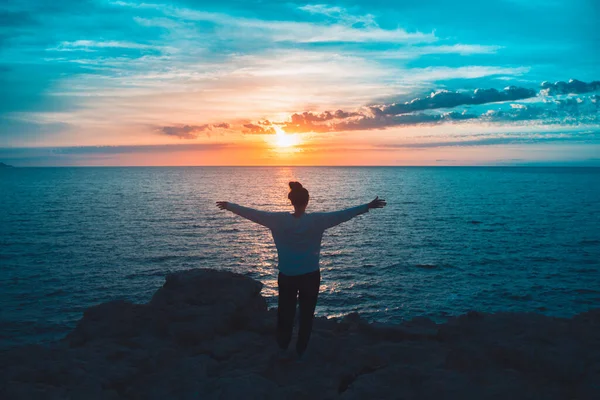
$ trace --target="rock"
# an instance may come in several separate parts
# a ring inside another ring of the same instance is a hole
[[[269,309],[266,314],[255,314],[254,317],[249,320],[246,329],[265,335],[272,335],[275,333],[277,321],[277,308]]]
[[[365,399],[427,399],[450,398],[473,399],[564,399],[600,399],[600,310],[591,310],[569,319],[526,313],[501,313],[489,314],[472,311],[439,324],[421,316],[398,324],[369,323],[357,312],[338,318],[315,317],[313,334],[304,363],[278,362],[275,338],[277,309],[267,310],[260,283],[242,275],[207,269],[199,269],[170,274],[148,304],[114,301],[89,308],[75,328],[63,341],[44,346],[26,346],[0,352],[0,399],[54,398],[143,399],[280,399]]]
[[[237,332],[233,334],[225,336],[220,336],[210,343],[209,353],[215,360],[224,360],[229,358],[235,354],[243,351],[247,351],[253,348],[255,349],[260,343],[261,338],[256,333],[250,332]]]
[[[149,311],[147,306],[134,304],[122,300],[118,300],[102,304],[92,307],[85,311],[82,319],[78,324],[74,331],[69,334],[66,339],[71,346],[80,346],[92,340],[103,338],[122,339],[130,338],[142,334],[148,327]]]
[[[80,381],[73,385],[73,386],[69,391],[69,397],[76,399],[89,399],[91,400],[96,399],[100,400],[106,398],[107,394],[103,390],[101,383],[96,379],[90,376],[84,378]],[[117,393],[113,391],[115,394]]]
[[[417,340],[421,339],[430,340],[437,340],[438,334],[438,328],[432,328],[416,325],[392,325],[379,323],[375,322],[365,327],[370,334],[382,339],[392,341]]]
[[[469,311],[466,315],[468,319],[475,320],[483,319],[484,318],[484,314],[476,311]]]
[[[192,269],[167,275],[165,285],[155,293],[150,302],[150,306],[157,308],[165,307],[167,308],[191,306],[216,305],[229,303],[239,307],[256,307],[258,311],[266,312],[266,303],[260,294],[263,284],[243,275],[225,271],[220,271],[209,269]]]
[[[273,394],[278,388],[277,384],[257,374],[248,374],[241,371],[233,371],[233,372],[218,379],[215,383],[216,399],[250,399],[261,400],[271,398]]]
[[[168,337],[181,345],[193,345],[217,335],[238,329],[243,329],[257,319],[261,319],[266,310],[266,303],[260,294],[262,284],[247,277],[229,272],[203,269],[168,274],[165,284],[155,294],[148,305],[133,304],[125,301],[115,301],[98,305],[87,310],[76,328],[66,339],[71,346],[80,346],[92,340],[109,339],[123,342],[142,335],[150,335],[163,339]]]
[[[335,327],[337,331],[355,331],[364,330],[368,329],[369,324],[368,321],[363,318],[356,312],[352,312],[344,316],[336,327]]]

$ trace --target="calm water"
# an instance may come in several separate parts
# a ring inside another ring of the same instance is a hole
[[[70,330],[88,306],[120,297],[144,303],[163,282],[166,273],[200,266],[233,270],[261,280],[270,306],[276,305],[276,253],[269,231],[213,206],[216,200],[226,200],[262,209],[288,210],[287,181],[298,180],[312,193],[309,210],[332,210],[364,203],[378,195],[388,200],[388,207],[356,218],[327,232],[322,253],[323,282],[317,314],[335,316],[357,310],[371,320],[396,321],[423,314],[439,320],[474,309],[486,311],[532,311],[565,317],[600,305],[600,168],[205,168],[193,168],[37,168],[0,170],[0,346],[57,339]]]

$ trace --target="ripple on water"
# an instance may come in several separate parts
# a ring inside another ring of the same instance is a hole
[[[263,292],[270,306],[276,305],[276,251],[267,230],[215,209],[213,200],[222,198],[250,206],[280,211],[287,210],[287,181],[300,180],[311,192],[311,210],[324,211],[358,204],[376,193],[387,199],[389,207],[344,223],[325,234],[322,257],[323,287],[316,313],[341,315],[354,310],[368,313],[369,320],[394,321],[424,314],[442,318],[475,309],[483,311],[539,311],[553,315],[568,315],[599,306],[600,268],[597,220],[589,217],[600,215],[600,203],[588,200],[600,198],[599,170],[527,170],[526,174],[519,169],[289,168],[234,169],[202,168],[68,169],[23,169],[0,178],[0,286],[0,317],[16,321],[39,321],[39,325],[14,325],[6,336],[27,342],[66,333],[87,307],[116,297],[145,302],[163,284],[167,272],[194,267],[214,267],[250,274],[266,283]]]

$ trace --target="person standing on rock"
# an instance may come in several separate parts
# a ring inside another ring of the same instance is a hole
[[[278,287],[279,291],[277,321],[277,341],[283,358],[291,340],[296,310],[297,299],[299,303],[299,328],[296,349],[298,360],[302,359],[310,338],[321,279],[319,265],[319,260],[322,236],[325,230],[349,220],[374,208],[383,208],[386,204],[385,200],[376,198],[369,203],[338,211],[309,213],[305,212],[309,199],[309,192],[298,182],[289,182],[290,190],[288,197],[294,208],[294,213],[262,211],[223,201],[215,203],[220,209],[227,210],[270,229],[278,252]]]

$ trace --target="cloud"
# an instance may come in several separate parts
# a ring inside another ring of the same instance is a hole
[[[291,115],[291,125],[304,125],[308,123],[329,121],[335,119],[345,119],[347,118],[361,116],[362,114],[358,112],[347,112],[340,110],[334,112],[326,111],[322,113],[305,112],[301,113],[295,113]]]
[[[149,8],[161,11],[165,16],[177,19],[182,22],[201,21],[213,23],[218,27],[219,34],[248,39],[259,39],[275,42],[322,43],[342,42],[349,43],[420,43],[433,42],[437,40],[436,36],[432,33],[410,32],[400,28],[392,29],[384,29],[379,26],[372,15],[351,15],[344,9],[339,7],[317,6],[307,6],[299,8],[312,14],[323,14],[332,18],[333,22],[327,23],[281,20],[265,20],[241,17],[215,12],[200,11],[188,8],[182,8],[168,5],[150,4],[143,3],[137,4],[122,2],[113,2],[114,5],[139,9]]]
[[[338,16],[344,12],[343,8],[335,6],[331,6],[323,4],[318,4],[314,5],[306,5],[297,8],[303,11],[313,14],[320,14],[328,16]]]
[[[309,112],[295,113],[290,116],[290,121],[282,123],[284,130],[289,133],[322,132],[335,131],[335,127],[345,123],[350,127],[358,120],[362,120],[365,119],[365,115],[360,112],[347,112],[342,110],[338,110],[333,112],[327,111],[320,113]],[[332,124],[322,124],[326,122],[331,120]],[[349,123],[349,121],[341,122],[341,121],[353,118]]]
[[[478,118],[477,115],[465,112],[451,112],[434,114],[428,113],[413,113],[397,115],[387,115],[383,114],[375,115],[355,113],[359,117],[352,117],[335,121],[329,124],[323,124],[310,120],[296,118],[296,119],[283,125],[284,130],[289,133],[301,133],[314,132],[318,133],[367,130],[378,130],[398,126],[430,125],[450,121],[466,120]]]
[[[387,149],[410,148],[428,148],[451,147],[463,147],[484,146],[510,144],[514,143],[519,140],[512,137],[482,137],[482,138],[467,140],[440,141],[430,142],[414,143],[392,144],[387,144],[375,146]]]
[[[74,41],[64,41],[55,47],[46,50],[53,51],[96,51],[93,49],[137,49],[141,50],[146,49],[155,49],[156,46],[146,44],[124,41],[120,41],[110,40],[106,41],[86,40],[78,40]]]
[[[0,147],[0,159],[7,161],[12,165],[23,166],[76,165],[89,165],[89,161],[100,160],[105,161],[110,159],[117,160],[119,156],[127,156],[139,154],[150,157],[176,153],[201,152],[206,152],[228,150],[243,150],[252,148],[244,144],[224,143],[194,143],[192,144],[154,145],[97,146],[44,147]]]
[[[204,122],[231,121],[238,132],[272,134],[277,127],[300,132],[332,132],[344,129],[382,129],[395,126],[458,124],[479,121],[495,123],[535,120],[559,122],[567,114],[567,123],[584,122],[599,99],[593,97],[579,104],[576,99],[552,99],[550,94],[587,91],[571,83],[541,87],[548,92],[548,104],[528,104],[522,109],[508,109],[509,104],[486,106],[476,101],[475,87],[500,89],[509,84],[526,87],[543,72],[554,79],[567,71],[587,81],[593,76],[595,61],[591,36],[583,37],[589,26],[577,21],[578,28],[559,33],[545,32],[554,38],[543,43],[531,41],[531,36],[490,35],[488,30],[509,29],[472,16],[479,3],[460,11],[432,14],[429,8],[407,3],[403,5],[374,1],[366,7],[346,2],[285,2],[266,1],[205,4],[197,0],[179,0],[175,2],[109,1],[55,2],[50,7],[42,0],[10,1],[0,9],[0,43],[3,59],[0,69],[0,116],[13,118],[18,112],[22,120],[61,122],[82,133],[78,136],[62,127],[63,133],[26,134],[12,127],[0,126],[1,145],[68,143],[72,144],[130,142],[140,139],[135,128],[123,129],[133,121],[175,141],[187,142],[225,127],[215,123],[210,130]],[[491,6],[496,12],[487,14],[499,20],[506,20],[505,6]],[[390,114],[380,115],[366,106],[376,104]],[[97,131],[114,132],[117,125],[119,134],[97,137]],[[504,103],[524,101],[506,96],[497,101]],[[210,120],[189,119],[193,115],[209,116]],[[574,40],[573,32],[581,32],[583,41]],[[513,30],[527,28],[515,20]],[[451,7],[440,0],[436,7]],[[537,18],[527,23],[542,25]],[[397,115],[392,107],[404,108]],[[592,13],[582,14],[591,22]],[[499,83],[501,76],[510,82]]]
[[[501,122],[522,121],[541,120],[544,124],[556,123],[564,125],[581,124],[594,124],[599,122],[600,118],[600,106],[589,96],[587,97],[582,97],[559,99],[531,104],[511,104],[509,109],[489,110],[480,116],[480,120],[492,122]]]
[[[183,126],[166,126],[159,129],[164,134],[170,136],[175,136],[182,139],[196,139],[200,134],[208,129],[208,125],[202,125],[198,126],[194,125],[187,125]]]
[[[405,79],[412,81],[416,80],[425,82],[438,81],[438,80],[447,81],[453,79],[471,79],[502,75],[514,77],[525,74],[530,71],[530,67],[508,67],[492,66],[472,65],[455,68],[443,66],[420,68],[411,68],[405,72]]]
[[[446,121],[457,120],[465,120],[474,119],[478,117],[476,114],[470,113],[469,113],[465,110],[461,112],[455,111],[453,111],[442,114],[441,118]]]
[[[417,143],[390,143],[377,145],[374,147],[385,149],[412,148],[418,149],[423,148],[459,147],[489,146],[519,144],[528,144],[546,142],[583,142],[587,143],[594,142],[600,142],[600,131],[595,132],[574,132],[566,133],[558,132],[536,133],[506,133],[493,136],[483,135],[477,135],[467,136],[462,140],[436,141],[425,141]]]
[[[274,128],[272,127],[265,127],[258,125],[250,123],[246,124],[242,126],[247,129],[243,132],[245,133],[254,134],[275,134],[276,132]]]
[[[523,106],[519,107],[513,107],[509,110],[489,110],[485,113],[481,115],[481,119],[492,122],[505,121],[521,121],[535,119],[548,112],[546,110],[538,106]]]
[[[443,117],[440,115],[419,113],[421,114],[408,114],[391,116],[389,115],[377,115],[372,117],[364,116],[361,118],[349,121],[340,122],[332,126],[333,131],[348,131],[359,130],[382,129],[389,127],[428,124],[438,123]]]
[[[594,81],[587,83],[575,79],[571,79],[567,82],[559,81],[552,83],[546,81],[541,84],[542,89],[539,94],[550,96],[562,94],[579,94],[591,92],[600,90],[600,81]]]
[[[51,137],[59,135],[61,133],[72,131],[74,127],[72,125],[62,122],[37,122],[30,119],[25,119],[9,118],[5,117],[0,114],[0,147],[4,146],[8,146],[12,147],[25,140],[39,141],[40,137]]]
[[[287,133],[302,133],[313,132],[318,133],[363,130],[384,129],[390,127],[429,124],[457,121],[478,120],[485,122],[511,122],[533,120],[542,120],[546,123],[597,123],[599,118],[598,112],[600,108],[598,95],[574,98],[554,99],[539,102],[538,92],[534,89],[514,86],[509,86],[500,91],[493,88],[470,91],[454,91],[440,90],[422,98],[416,98],[407,102],[364,107],[356,111],[327,111],[320,113],[310,112],[292,113],[289,121],[273,123],[281,125]],[[475,111],[459,110],[442,111],[442,110],[466,106],[476,106],[522,100],[529,100],[538,98],[539,104],[501,104],[500,108],[485,110],[481,114]],[[587,84],[583,82],[578,87],[593,87],[594,82]],[[258,129],[255,133],[269,133]]]
[[[458,54],[462,55],[479,54],[495,54],[498,50],[503,48],[503,46],[493,45],[484,45],[462,44],[455,44],[453,45],[425,46],[415,47],[412,48],[419,54]]]
[[[170,145],[155,145],[111,146],[79,146],[67,147],[45,148],[47,152],[58,155],[65,154],[77,155],[92,154],[115,154],[138,153],[176,152],[189,151],[214,150],[227,148],[233,145],[225,143],[196,143],[185,145],[176,144]],[[19,151],[26,152],[32,149],[14,149],[15,153]],[[9,154],[13,151],[10,149],[0,149]],[[45,150],[42,147],[40,151]]]
[[[193,125],[175,126],[166,126],[159,128],[160,132],[165,135],[177,137],[181,139],[196,139],[203,133],[207,134],[214,129],[226,129],[230,128],[230,124],[226,123],[218,123],[216,124]]]
[[[536,90],[510,86],[501,91],[494,89],[477,89],[472,92],[459,92],[441,91],[435,92],[424,98],[417,98],[409,102],[378,106],[371,106],[365,111],[356,111],[350,112],[339,110],[334,112],[326,111],[322,113],[305,112],[292,114],[290,121],[284,123],[284,130],[291,133],[322,132],[353,130],[383,129],[387,127],[409,125],[432,124],[449,121],[476,119],[477,115],[463,111],[452,111],[438,114],[416,113],[420,111],[450,108],[466,105],[474,105],[531,98],[536,96]]]
[[[536,90],[510,86],[501,91],[494,89],[477,89],[471,93],[442,90],[432,93],[424,98],[417,98],[405,103],[397,103],[381,107],[382,108],[375,107],[376,112],[380,112],[387,115],[394,115],[412,112],[432,109],[449,108],[465,105],[478,105],[488,103],[519,100],[534,97],[537,95]]]
[[[375,57],[379,59],[385,59],[389,60],[396,59],[411,59],[426,55],[458,54],[463,55],[490,54],[495,54],[498,50],[503,48],[502,46],[492,45],[457,44],[456,44],[452,45],[438,45],[416,46],[408,46],[399,48],[394,50],[372,51],[365,54],[365,56]]]

